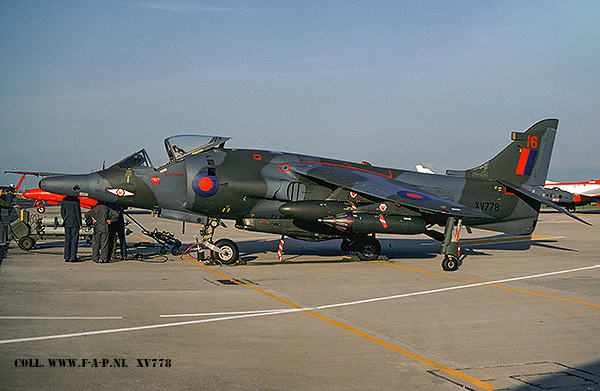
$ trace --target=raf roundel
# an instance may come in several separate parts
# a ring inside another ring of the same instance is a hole
[[[197,173],[194,177],[192,181],[192,188],[195,194],[201,197],[210,197],[216,194],[219,188],[219,179],[214,175],[208,175],[208,171],[202,171]]]
[[[397,194],[402,197],[411,200],[423,201],[427,201],[431,200],[431,197],[427,196],[427,195],[409,191],[398,191]]]

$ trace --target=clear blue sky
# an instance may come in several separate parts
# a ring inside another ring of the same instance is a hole
[[[155,166],[167,161],[161,140],[175,134],[200,134],[230,136],[229,147],[280,150],[409,169],[420,163],[442,174],[447,168],[466,169],[484,162],[507,145],[512,130],[522,131],[543,118],[560,118],[549,178],[555,180],[600,179],[599,132],[600,126],[600,2],[545,1],[187,1],[7,0],[0,2],[0,170],[34,170],[83,174],[113,163],[141,148],[146,148]],[[0,184],[17,183],[19,176],[0,173]],[[36,186],[38,179],[30,179],[26,187]]]

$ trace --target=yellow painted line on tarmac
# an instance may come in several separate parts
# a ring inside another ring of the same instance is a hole
[[[561,301],[584,305],[593,307],[600,308],[600,305],[569,299],[533,292],[523,290],[499,285],[495,284],[487,284],[484,282],[462,278],[443,274],[439,273],[416,269],[392,264],[378,261],[370,261],[373,263],[394,267],[411,271],[421,273],[428,274],[441,277],[463,281],[472,283],[485,285],[517,292]]]
[[[145,238],[139,237],[133,234],[129,234],[129,236],[131,236],[142,241],[146,242],[150,242],[151,241]]]
[[[457,378],[486,390],[492,390],[495,388],[490,384],[482,381],[459,371],[453,369],[404,349],[375,337],[355,328],[318,313],[312,310],[306,309],[301,311],[309,314],[329,323],[391,350],[417,361],[430,366],[434,368]],[[184,259],[224,278],[236,284],[253,290],[291,307],[297,309],[303,309],[303,307],[286,300],[266,291],[251,285],[246,284],[218,271],[207,267],[201,263],[186,257],[181,257]]]

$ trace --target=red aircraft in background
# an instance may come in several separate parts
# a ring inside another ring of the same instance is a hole
[[[565,206],[567,210],[574,212],[577,206],[582,206],[594,203],[600,204],[600,180],[588,180],[590,181],[578,182],[558,182],[546,181],[544,186],[548,189],[556,189],[568,192],[572,194],[573,198],[571,202],[557,202],[557,205]]]
[[[57,205],[63,200],[65,196],[52,193],[36,188],[38,189],[33,189],[24,191],[21,195],[26,198],[32,199],[36,201],[33,206],[36,207],[39,213],[44,213],[45,209],[44,201],[45,202],[51,205]],[[99,202],[93,199],[85,197],[78,197],[80,201],[80,205],[85,208],[92,208]]]

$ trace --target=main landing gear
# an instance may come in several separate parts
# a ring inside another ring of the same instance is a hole
[[[237,262],[239,258],[239,249],[235,242],[229,239],[220,239],[215,242],[212,241],[215,229],[220,226],[227,228],[222,220],[214,218],[208,218],[207,222],[201,229],[197,237],[201,240],[201,244],[206,247],[211,251],[211,258],[223,264],[233,264]],[[442,242],[441,254],[444,256],[442,263],[442,269],[445,271],[457,271],[461,263],[460,260],[459,236],[462,225],[462,219],[450,215],[447,219],[443,235],[434,231],[429,231],[425,233]],[[341,250],[345,252],[349,252],[357,257],[362,261],[370,261],[378,259],[381,253],[381,245],[374,235],[358,235],[344,238],[341,244]]]
[[[202,245],[210,250],[212,259],[220,262],[223,264],[233,264],[237,262],[239,258],[239,249],[236,243],[229,239],[220,239],[213,243],[212,239],[216,228],[220,226],[227,228],[226,227],[222,220],[209,217],[207,222],[201,229],[197,237],[200,238]]]
[[[342,251],[349,252],[357,257],[362,261],[370,261],[378,259],[381,253],[381,246],[378,240],[373,235],[362,235],[350,238],[344,238],[340,246]]]

